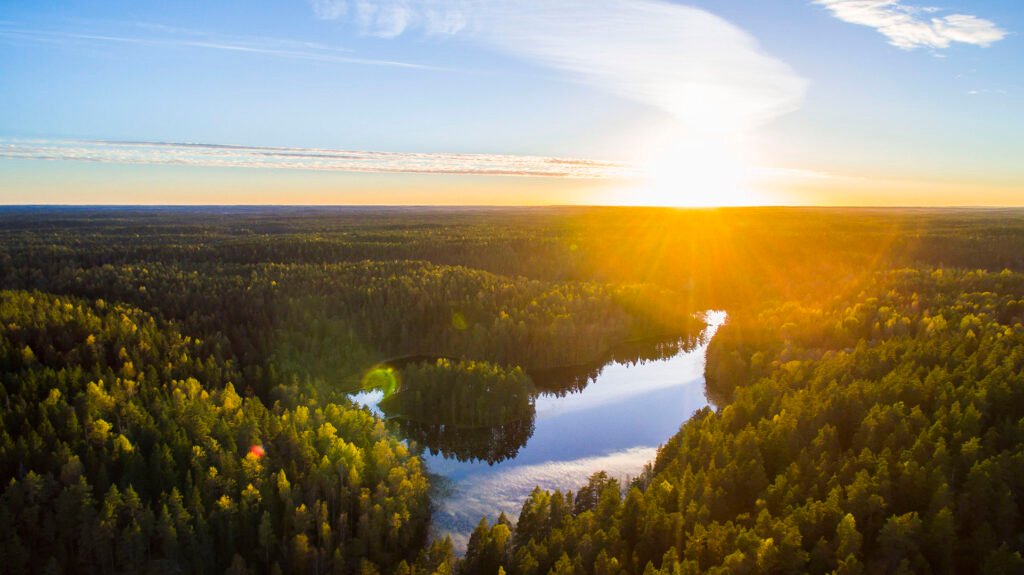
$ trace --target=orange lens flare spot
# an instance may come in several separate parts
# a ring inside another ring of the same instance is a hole
[[[265,450],[263,446],[258,444],[250,447],[249,452],[252,455],[258,458],[263,458],[266,454]]]

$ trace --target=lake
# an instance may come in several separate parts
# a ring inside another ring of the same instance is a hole
[[[725,312],[707,312],[708,328],[700,338],[690,342],[661,343],[657,349],[620,352],[605,364],[533,374],[541,391],[536,398],[534,420],[481,430],[428,429],[421,427],[401,428],[406,436],[425,446],[424,459],[439,488],[433,525],[435,536],[451,535],[457,551],[464,550],[469,536],[483,515],[493,520],[503,511],[514,521],[524,500],[537,485],[544,489],[578,490],[592,473],[603,470],[622,480],[639,475],[646,463],[655,459],[657,448],[671,437],[694,412],[708,405],[704,384],[704,365],[707,343],[725,319]],[[352,398],[380,414],[377,404],[383,398],[383,392],[363,392]]]

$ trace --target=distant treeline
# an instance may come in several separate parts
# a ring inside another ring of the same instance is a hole
[[[830,285],[821,275],[833,282],[865,277],[866,270],[922,265],[993,270],[1024,268],[1024,210],[1006,210],[733,208],[712,210],[676,210],[649,208],[422,209],[418,208],[154,208],[148,209],[66,208],[8,208],[0,211],[0,260],[5,271],[5,285],[30,286],[65,269],[160,262],[198,269],[204,264],[317,264],[365,261],[425,260],[440,265],[460,265],[504,275],[556,281],[592,280],[619,283],[658,283],[676,291],[686,289],[708,307],[730,308],[769,296],[791,297]]]

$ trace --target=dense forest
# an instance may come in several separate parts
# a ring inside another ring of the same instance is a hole
[[[724,398],[718,411],[706,411],[690,421],[661,449],[654,466],[627,486],[599,474],[577,495],[536,491],[524,505],[517,524],[480,525],[464,561],[485,572],[529,573],[1020,573],[1024,568],[1020,553],[1024,526],[1024,274],[901,270],[880,274],[858,296],[797,305],[791,302],[732,318],[714,339],[708,362],[709,392]]]
[[[311,400],[293,408],[267,407],[258,397],[241,397],[229,381],[237,375],[232,367],[205,353],[199,343],[135,308],[98,301],[93,303],[32,292],[0,292],[0,359],[2,363],[4,408],[0,460],[7,484],[0,501],[2,555],[8,572],[67,570],[77,572],[204,571],[258,567],[262,570],[323,571],[366,560],[384,565],[415,558],[423,542],[429,514],[427,482],[418,459],[367,413],[333,404],[319,405]]]
[[[10,209],[0,211],[0,431],[0,555],[11,573],[109,572],[522,573],[1018,573],[1024,567],[1024,219],[1014,211],[870,210],[436,209]],[[702,336],[704,309],[728,309],[729,319],[710,343],[705,374],[714,405],[684,424],[643,473],[627,483],[599,473],[573,493],[534,491],[518,517],[480,523],[461,559],[445,539],[430,542],[431,486],[420,451],[494,462],[512,456],[531,434],[535,393],[570,393],[586,385],[596,363],[610,357],[641,359],[691,345]],[[346,398],[369,382],[386,389],[386,422]],[[632,351],[631,342],[667,341],[653,351]],[[441,358],[384,367],[399,358]]]

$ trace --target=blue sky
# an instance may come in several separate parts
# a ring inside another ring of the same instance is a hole
[[[904,0],[661,1],[583,0],[383,0],[301,0],[177,2],[0,1],[0,136],[18,151],[0,157],[0,203],[34,201],[124,203],[126,190],[145,188],[142,202],[245,201],[244,185],[267,188],[257,201],[357,203],[450,203],[628,203],[631,196],[660,203],[878,203],[1024,203],[1024,75],[1024,5],[1015,0]],[[435,164],[444,175],[409,173],[400,166],[407,156],[367,164],[293,165],[253,164],[259,152],[209,160],[202,149],[92,149],[82,142],[73,154],[49,152],[67,140],[200,143],[381,152],[490,154],[485,164],[523,171],[522,177],[479,175],[481,159],[439,158]],[[663,181],[655,195],[612,190],[620,172],[593,179],[593,194],[580,182],[537,174],[538,156],[582,158],[643,167],[663,149],[670,151],[656,170]],[[757,194],[737,194],[701,167],[757,173],[741,184],[760,188]],[[415,199],[402,196],[401,189],[421,189]]]

